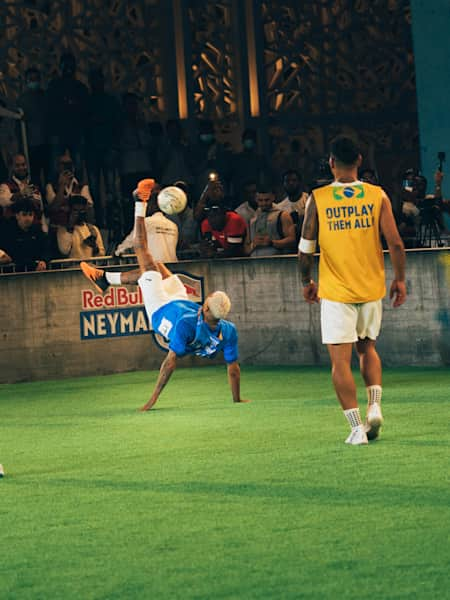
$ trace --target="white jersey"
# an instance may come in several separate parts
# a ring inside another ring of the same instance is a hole
[[[152,215],[145,218],[145,224],[147,235],[147,242],[149,250],[153,257],[157,262],[170,263],[178,262],[176,251],[178,240],[178,228],[176,224],[171,221],[161,212],[157,212]],[[134,228],[130,233],[118,246],[115,252],[116,255],[122,255],[126,250],[133,249],[134,243]]]
[[[296,202],[292,202],[287,195],[282,201],[274,205],[277,209],[286,211],[290,213],[296,211],[300,216],[304,217],[306,204],[308,198],[308,194],[304,191],[300,196]]]

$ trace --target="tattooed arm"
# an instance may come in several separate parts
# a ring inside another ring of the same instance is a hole
[[[299,260],[302,277],[303,291],[304,300],[311,304],[318,302],[317,287],[316,283],[312,280],[311,276],[318,231],[318,222],[316,202],[313,194],[311,194],[306,205],[305,215],[299,247]]]
[[[168,353],[161,365],[159,374],[157,382],[154,390],[150,399],[140,410],[145,411],[150,410],[156,402],[158,398],[171,376],[176,367],[176,359],[177,355],[170,349]]]

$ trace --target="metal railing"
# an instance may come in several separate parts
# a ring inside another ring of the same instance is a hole
[[[85,260],[100,267],[107,267],[111,269],[125,267],[138,267],[137,255],[133,254],[127,254],[119,256],[110,255],[99,257],[94,257],[87,259],[78,258],[54,259],[48,262],[47,271],[41,271],[38,273],[44,273],[68,270],[79,270],[79,263]],[[37,273],[34,269],[24,270],[18,270],[13,262],[8,264],[0,264],[0,277],[4,275]],[[245,260],[249,261],[271,259],[297,258],[297,254],[282,254],[265,257],[263,256],[255,257],[236,257],[226,259],[234,261],[239,260]],[[420,248],[412,248],[406,249],[406,253],[435,252],[444,252],[448,253],[450,250],[450,239],[444,247]],[[191,252],[185,255],[179,256],[179,262],[174,264],[184,263],[182,261],[197,262],[222,261],[223,259],[208,259],[197,256],[191,256]],[[383,253],[388,255],[388,250],[384,249]]]
[[[58,271],[72,269],[79,269],[79,263],[85,260],[100,267],[107,267],[138,266],[136,254],[132,253],[118,256],[114,255],[110,255],[98,257],[93,257],[88,259],[78,258],[60,258],[50,260],[47,264],[47,270],[41,272]],[[18,269],[14,263],[0,264],[0,275],[37,272],[32,268]],[[201,258],[198,251],[187,250],[177,252],[179,261],[188,260],[206,260]]]
[[[119,257],[111,255],[106,256],[89,258],[88,262],[96,265],[100,267],[116,267],[137,265],[137,258],[135,254],[130,254]],[[53,271],[57,271],[75,269],[79,269],[79,263],[86,259],[78,258],[68,258],[66,259],[53,259],[48,262],[46,271],[39,271],[43,273]],[[8,264],[0,264],[0,275],[15,274],[35,273],[36,272],[33,268],[27,269],[27,268],[19,270],[13,262]]]

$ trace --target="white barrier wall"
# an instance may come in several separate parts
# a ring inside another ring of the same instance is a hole
[[[137,287],[115,289],[104,297],[96,294],[78,270],[48,272],[0,276],[0,383],[159,368],[164,353],[149,332]],[[239,327],[241,364],[270,365],[307,365],[328,363],[327,353],[320,341],[319,306],[308,306],[301,298],[300,276],[296,256],[283,257],[179,263],[176,269],[195,276],[185,280],[192,300],[200,300],[203,293],[222,288],[230,295],[233,305],[230,317]],[[385,300],[383,328],[378,347],[385,365],[450,365],[450,252],[446,250],[408,251],[407,279],[409,296],[406,305],[394,311]],[[181,365],[208,365],[211,361],[189,357],[179,361]],[[387,258],[387,276],[391,279],[390,263]]]

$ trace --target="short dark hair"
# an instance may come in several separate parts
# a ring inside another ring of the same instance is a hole
[[[18,214],[19,212],[32,213],[34,212],[34,203],[32,198],[28,196],[16,195],[16,193],[13,197],[14,204],[13,205],[13,210],[14,214]],[[16,200],[14,200],[14,196],[18,196]]]
[[[274,194],[275,192],[274,187],[271,185],[267,183],[262,183],[257,185],[257,193],[266,194]]]
[[[299,170],[291,168],[292,169],[288,169],[282,173],[282,180],[284,180],[287,176],[292,175],[296,175],[301,182],[302,180],[302,176]]]
[[[177,187],[183,191],[184,191],[187,196],[189,193],[189,185],[186,181],[180,180],[178,180],[172,184],[173,186]]]
[[[77,194],[73,195],[71,195],[69,199],[69,204],[71,207],[75,205],[78,205],[87,206],[87,200],[84,196]]]
[[[360,153],[355,141],[349,137],[345,136],[339,136],[332,141],[330,147],[330,155],[339,163],[346,166],[354,166],[358,160]]]

